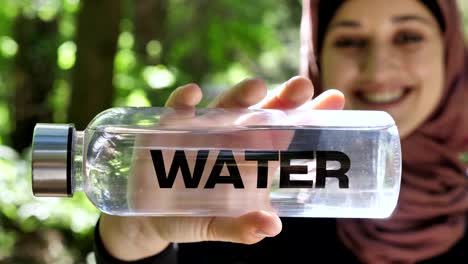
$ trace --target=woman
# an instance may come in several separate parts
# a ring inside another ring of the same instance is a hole
[[[384,14],[378,4],[368,5],[367,1],[349,1],[344,4],[339,1],[327,1],[326,7],[322,7],[319,15],[308,16],[309,20],[316,19],[319,25],[315,38],[323,87],[339,87],[347,99],[347,107],[354,109],[375,109],[388,111],[395,119],[399,127],[402,139],[404,163],[403,183],[398,209],[389,221],[338,221],[338,233],[343,242],[363,260],[371,263],[392,262],[412,262],[442,254],[457,244],[466,232],[466,219],[468,204],[468,191],[464,168],[457,159],[457,152],[468,137],[467,126],[467,115],[466,52],[455,1],[393,1]],[[312,32],[305,26],[305,34]],[[312,44],[308,41],[309,55]],[[305,65],[308,69],[315,71],[313,67]],[[359,252],[360,247],[367,249]]]
[[[342,109],[344,102],[342,94],[346,97],[346,109],[375,109],[387,111],[394,117],[400,130],[403,147],[403,181],[399,204],[393,216],[386,220],[280,218],[267,212],[253,212],[237,218],[125,218],[103,215],[96,233],[98,261],[121,259],[146,263],[170,263],[178,258],[178,262],[208,262],[235,263],[267,261],[309,262],[384,263],[468,263],[468,237],[467,233],[468,191],[466,169],[457,158],[457,153],[467,147],[468,106],[468,85],[466,81],[466,55],[459,15],[454,0],[407,0],[379,1],[373,0],[323,1],[305,0],[302,26],[304,70],[318,91],[326,91],[313,101],[311,108],[326,109]],[[247,107],[257,103],[264,98],[266,89],[262,80],[246,80],[216,99],[211,106],[224,107]],[[296,108],[312,98],[313,86],[306,78],[297,77],[287,81],[278,95],[261,104],[264,108]],[[168,100],[167,105],[175,107],[195,106],[201,99],[200,89],[192,84],[177,89]],[[177,250],[172,242],[214,241],[230,242],[179,243]],[[342,93],[326,89],[331,87],[338,88]]]

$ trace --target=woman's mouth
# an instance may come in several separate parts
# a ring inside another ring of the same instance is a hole
[[[377,90],[371,90],[365,91],[361,90],[355,92],[355,96],[361,101],[366,104],[375,105],[386,105],[395,104],[401,101],[410,93],[412,89],[408,87],[403,87],[399,89]]]

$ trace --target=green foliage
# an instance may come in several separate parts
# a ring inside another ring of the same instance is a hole
[[[226,85],[232,85],[247,77],[261,76],[271,82],[280,82],[296,73],[298,50],[298,18],[285,11],[290,8],[284,3],[275,3],[269,0],[261,0],[251,5],[231,0],[207,1],[171,0],[166,8],[167,15],[163,35],[144,43],[144,51],[136,50],[135,20],[132,1],[125,1],[127,8],[121,22],[121,32],[118,39],[118,49],[115,56],[113,83],[116,89],[115,106],[146,106],[163,104],[169,93],[179,85],[196,81],[206,90],[207,101]],[[0,261],[15,261],[15,252],[24,240],[47,240],[51,230],[58,230],[59,238],[65,246],[56,259],[43,256],[43,261],[50,263],[63,263],[68,259],[83,260],[91,250],[93,228],[99,214],[83,193],[76,193],[73,198],[36,198],[32,195],[28,153],[21,156],[9,147],[0,146],[0,230]],[[15,21],[20,15],[32,20],[57,21],[57,36],[60,43],[57,50],[56,79],[46,102],[53,111],[54,122],[67,122],[66,114],[71,92],[71,80],[78,49],[75,41],[77,13],[81,4],[79,0],[47,0],[43,1],[25,0],[0,0],[0,144],[8,144],[8,138],[13,128],[10,111],[13,93],[15,56],[21,48],[14,38]],[[48,45],[42,45],[46,50]]]
[[[92,250],[92,234],[94,226],[99,215],[98,211],[89,201],[83,193],[76,193],[73,198],[37,198],[32,195],[31,188],[31,179],[29,154],[25,157],[21,157],[13,150],[5,146],[0,146],[0,170],[2,174],[0,178],[0,226],[0,261],[5,258],[13,254],[15,250],[21,250],[13,247],[17,241],[23,240],[35,232],[49,230],[61,230],[63,238],[67,238],[70,247],[63,250],[68,252],[68,255],[73,255],[78,259],[84,259],[85,255]],[[82,249],[81,253],[78,249]]]
[[[202,1],[174,0],[169,2],[163,35],[160,39],[154,39],[146,43],[146,54],[140,54],[135,51],[134,18],[131,13],[121,24],[122,32],[119,38],[119,50],[116,55],[114,84],[117,89],[116,105],[121,105],[129,101],[124,98],[131,96],[134,89],[143,89],[152,104],[158,106],[163,105],[167,94],[176,87],[189,82],[198,82],[209,96],[217,93],[228,85],[233,85],[245,78],[259,76],[271,83],[281,82],[293,75],[297,74],[299,51],[299,17],[291,12],[284,12],[290,9],[287,2],[276,2],[268,0],[261,0],[251,4],[231,0],[215,1]],[[299,1],[291,1],[296,7],[300,11]],[[145,64],[148,60],[158,62],[155,64]],[[170,91],[157,91],[161,89],[167,89]]]
[[[460,156],[460,160],[466,164],[468,164],[468,152],[466,153],[461,153]]]
[[[462,10],[463,20],[464,26],[465,24],[464,30],[465,28],[465,33],[468,34],[468,2],[464,0],[458,0],[458,5],[459,5],[461,10]]]

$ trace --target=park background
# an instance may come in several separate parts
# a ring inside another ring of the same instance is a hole
[[[178,86],[191,82],[199,83],[205,95],[201,107],[221,91],[248,77],[259,77],[265,79],[271,89],[299,72],[299,29],[301,13],[301,0],[274,1],[270,0],[243,1],[225,0],[0,0],[0,263],[93,263],[93,229],[99,214],[83,193],[76,193],[73,198],[35,199],[31,192],[30,147],[34,125],[39,122],[74,123],[78,129],[83,129],[96,114],[113,106],[162,106],[170,93]],[[466,32],[468,33],[468,0],[458,0],[463,14]]]

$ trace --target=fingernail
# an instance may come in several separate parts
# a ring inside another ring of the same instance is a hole
[[[262,238],[266,237],[270,237],[271,236],[267,234],[262,231],[256,231],[255,234],[257,237]]]

